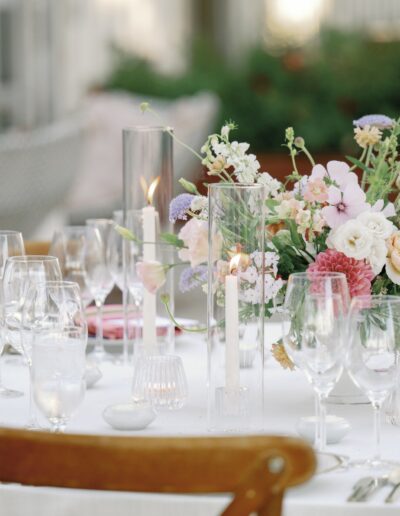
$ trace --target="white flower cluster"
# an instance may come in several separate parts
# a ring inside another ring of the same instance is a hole
[[[234,173],[240,183],[254,183],[259,169],[260,165],[254,154],[247,154],[249,147],[249,143],[240,143],[236,141],[230,142],[220,142],[217,137],[211,140],[211,147],[216,156],[223,156],[228,167],[231,166],[234,168]]]
[[[246,288],[241,289],[240,299],[248,303],[255,304],[259,304],[262,296],[262,277],[259,271],[262,269],[262,252],[256,251],[251,254],[250,257],[254,265],[247,267],[245,271],[239,273],[240,279],[246,281]],[[272,252],[266,252],[264,255],[264,302],[266,303],[275,298],[277,294],[283,285],[282,279],[276,278],[279,259],[278,253]]]
[[[370,212],[362,212],[356,219],[349,220],[331,232],[327,241],[329,247],[333,248],[351,258],[359,260],[366,260],[371,266],[375,275],[380,273],[385,264],[388,251],[386,241],[396,229],[391,221],[387,220],[385,216],[382,212]]]
[[[207,220],[208,216],[208,197],[200,195],[195,195],[191,203],[190,209],[192,212],[197,214],[197,217],[202,219]]]
[[[274,178],[267,172],[262,172],[264,173],[259,174],[257,178],[257,183],[264,185],[266,193],[267,198],[275,198],[278,194],[281,188],[282,184],[281,182]]]

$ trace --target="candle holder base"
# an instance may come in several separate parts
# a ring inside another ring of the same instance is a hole
[[[215,391],[216,412],[218,416],[227,417],[231,417],[246,416],[249,398],[249,390],[245,387],[240,387],[237,389],[228,389],[224,387],[218,387]]]

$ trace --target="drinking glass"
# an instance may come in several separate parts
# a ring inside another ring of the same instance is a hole
[[[79,285],[84,309],[93,301],[93,296],[89,288],[87,281],[87,276],[85,266],[85,251],[87,240],[88,227],[84,226],[67,226],[55,232],[53,236],[49,252],[52,255],[58,258],[64,280],[75,282]]]
[[[2,297],[2,283],[5,264],[7,259],[12,256],[19,256],[25,254],[23,239],[21,233],[17,231],[5,230],[1,230],[0,233],[0,297]],[[6,388],[2,383],[1,368],[0,370],[0,398],[10,398],[22,396],[22,392]],[[3,308],[3,301],[1,301],[0,308],[3,314],[0,314],[0,356],[3,352],[5,343],[5,335],[2,329],[4,321],[2,315],[4,315]]]
[[[373,456],[369,459],[361,461],[353,461],[354,465],[366,466],[375,469],[379,469],[393,466],[393,462],[382,460],[380,447],[381,435],[381,409],[385,401],[396,387],[398,366],[396,355],[398,350],[400,334],[400,298],[395,296],[357,296],[352,299],[349,315],[348,333],[349,343],[346,358],[346,366],[350,376],[355,383],[366,395],[371,402],[374,412],[374,425],[375,447]]]
[[[50,256],[31,256],[15,256],[8,258],[5,267],[3,281],[3,311],[4,315],[3,319],[4,335],[6,339],[21,355],[25,356],[24,350],[22,344],[23,337],[22,332],[22,318],[28,291],[33,286],[48,280],[61,280],[61,272],[57,258]],[[26,426],[28,428],[38,428],[34,420],[30,418]]]
[[[283,341],[286,352],[299,369],[303,372],[313,388],[316,396],[316,425],[315,447],[320,451],[324,451],[326,444],[326,399],[342,373],[343,367],[344,323],[349,297],[345,275],[340,273],[296,273],[289,276],[285,299],[282,311]]]
[[[35,404],[41,412],[49,421],[53,432],[63,432],[68,422],[76,411],[83,400],[86,388],[85,377],[85,356],[87,340],[87,326],[70,327],[47,329],[37,329],[34,333],[32,352],[32,382]]]
[[[30,386],[30,397],[28,427],[32,429],[38,428],[33,407],[32,370],[32,349],[34,333],[39,330],[46,330],[67,328],[72,326],[84,328],[86,326],[83,308],[78,284],[72,282],[62,281],[50,281],[36,285],[32,285],[28,291],[22,315],[22,347],[29,369],[31,385]]]
[[[96,310],[96,341],[94,349],[89,355],[97,362],[107,360],[114,361],[114,357],[105,351],[103,340],[103,309],[106,298],[111,291],[114,285],[114,281],[107,263],[107,243],[109,234],[113,227],[113,221],[106,219],[92,219],[87,222],[86,243],[84,255],[84,262],[87,284],[95,302]]]

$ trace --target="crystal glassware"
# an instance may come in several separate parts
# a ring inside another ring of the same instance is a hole
[[[145,401],[149,401],[155,408],[178,409],[184,406],[188,396],[188,389],[186,377],[181,358],[177,356],[169,355],[139,356],[135,363],[132,390],[132,397],[135,402]]]
[[[87,327],[67,327],[60,329],[37,329],[34,333],[32,352],[32,383],[35,403],[39,410],[49,420],[52,432],[63,432],[68,422],[83,401],[86,387],[85,376],[87,333]]]
[[[352,299],[350,307],[348,330],[349,345],[346,356],[346,366],[350,376],[359,388],[366,394],[372,405],[374,412],[374,424],[375,450],[373,456],[367,460],[353,461],[353,465],[367,466],[375,471],[393,467],[394,463],[390,461],[382,459],[380,446],[381,436],[381,409],[385,401],[395,389],[398,379],[398,362],[397,357],[400,334],[400,298],[395,296],[357,296]]]
[[[32,350],[34,333],[39,331],[47,331],[73,327],[86,329],[85,317],[78,284],[66,281],[49,281],[36,285],[32,285],[29,289],[27,293],[22,315],[22,340],[21,338],[22,347],[29,369],[31,382],[30,389],[30,398],[28,428],[34,429],[38,427],[33,408],[32,367]]]
[[[345,326],[345,314],[348,306],[349,296],[345,274],[332,272],[320,273],[309,273],[295,273],[289,276],[284,303],[281,310],[282,332],[282,340],[286,351],[289,357],[304,374],[314,389],[316,400],[316,430],[315,447],[320,451],[324,451],[326,444],[326,399],[341,375],[343,368],[343,353],[345,338],[344,330]]]
[[[17,231],[5,230],[0,230],[0,312],[1,310],[0,319],[0,356],[3,352],[5,343],[5,332],[3,332],[4,314],[4,303],[2,300],[3,293],[2,292],[2,282],[5,265],[7,259],[12,256],[17,256],[25,254],[23,238],[21,233]],[[2,383],[1,368],[0,366],[0,398],[10,398],[22,396],[22,392],[6,388]]]
[[[86,226],[67,226],[55,232],[53,236],[49,252],[52,255],[58,258],[64,280],[75,282],[79,284],[83,304],[85,309],[93,300],[93,296],[88,286],[85,265],[87,239],[88,229]]]
[[[103,309],[106,298],[114,286],[114,282],[107,258],[107,245],[109,237],[114,228],[114,222],[110,219],[89,219],[85,222],[88,228],[87,235],[87,244],[85,248],[85,267],[87,283],[90,290],[94,298],[96,309],[96,343],[94,348],[90,355],[95,361],[100,362],[105,360],[114,361],[114,357],[105,351],[103,340]]]
[[[241,431],[249,429],[260,429],[263,425],[264,396],[263,375],[264,351],[264,305],[269,302],[272,292],[267,288],[266,279],[272,281],[267,285],[276,285],[273,276],[266,273],[265,236],[264,189],[262,185],[248,185],[227,183],[209,184],[209,222],[200,222],[202,231],[208,231],[208,249],[198,249],[198,254],[206,252],[202,261],[208,261],[208,423],[210,430],[223,431]]]

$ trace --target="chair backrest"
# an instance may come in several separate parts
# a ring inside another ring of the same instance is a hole
[[[0,429],[0,481],[39,486],[50,486],[102,490],[174,493],[234,493],[234,499],[224,512],[225,516],[242,516],[255,512],[261,515],[276,516],[280,514],[282,498],[285,489],[303,482],[310,478],[315,468],[315,456],[310,446],[300,439],[271,436],[162,438],[156,437],[113,437],[107,436],[54,434],[7,429]]]
[[[46,241],[29,241],[29,240],[24,242],[25,251],[26,255],[47,255],[49,251],[50,247],[50,242]]]

